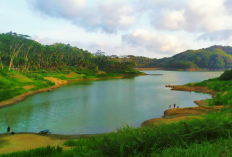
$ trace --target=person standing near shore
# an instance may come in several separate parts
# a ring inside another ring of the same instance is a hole
[[[7,130],[7,132],[10,132],[10,127],[8,125]]]
[[[169,110],[171,107],[171,105],[169,105]]]
[[[176,105],[174,102],[174,109]]]

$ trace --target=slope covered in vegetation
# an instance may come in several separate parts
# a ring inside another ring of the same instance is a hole
[[[127,71],[133,71],[130,73],[136,72],[132,70],[135,64],[133,61],[121,59],[115,55],[111,56],[106,56],[105,53],[100,50],[93,54],[85,50],[70,46],[69,44],[57,43],[50,45],[43,45],[33,40],[29,36],[13,33],[11,32],[6,34],[0,34],[0,68],[5,69],[11,70],[13,68],[22,71],[36,71],[50,69],[66,70],[65,67],[75,67],[74,69],[77,71],[88,71],[93,73],[99,70],[103,70],[107,72],[123,73]]]
[[[201,69],[221,69],[232,68],[232,47],[228,46],[210,46],[212,47],[195,50],[188,50],[184,52],[180,53],[168,58],[156,59],[151,59],[144,57],[135,57],[134,60],[137,65],[137,67],[159,67],[161,68],[173,70],[178,69],[185,69],[185,70],[190,68]]]
[[[69,44],[56,43],[52,45],[43,45],[33,40],[28,36],[10,32],[6,34],[0,34],[0,102],[4,100],[10,99],[15,96],[40,89],[44,89],[54,85],[54,83],[44,78],[47,77],[51,77],[63,80],[89,79],[118,77],[122,74],[127,74],[131,75],[143,74],[143,73],[133,69],[135,62],[128,60],[123,60],[116,56],[105,56],[105,53],[99,50],[94,54],[79,48],[70,46]]]

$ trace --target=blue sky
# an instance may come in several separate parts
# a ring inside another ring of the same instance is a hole
[[[103,51],[108,55],[128,55],[143,56],[153,58],[158,58],[169,57],[189,49],[196,49],[205,48],[214,45],[232,46],[232,0],[174,0],[159,0],[0,0],[0,16],[1,22],[0,29],[0,33],[5,33],[11,31],[21,34],[27,34],[42,44],[51,44],[59,42],[86,49],[94,54],[98,48]]]

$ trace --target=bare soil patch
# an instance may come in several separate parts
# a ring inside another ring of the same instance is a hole
[[[66,74],[65,77],[69,78],[73,78],[78,76],[79,75],[74,72],[69,73],[71,74]]]
[[[2,146],[0,148],[0,153],[5,153],[19,151],[31,149],[36,149],[34,148],[49,146],[47,145],[54,146],[61,145],[63,144],[65,140],[57,139],[52,139],[48,137],[31,134],[17,134],[11,135],[11,134],[8,136],[2,137],[1,136],[0,141],[4,141]],[[64,147],[64,149],[69,149],[69,147]]]
[[[195,116],[193,117],[176,117],[168,119],[164,118],[156,118],[148,120],[142,123],[141,126],[142,127],[155,125],[156,126],[160,123],[167,123],[165,124],[173,123],[177,122],[181,120],[188,120],[196,118],[198,119],[201,117]]]
[[[102,71],[98,71],[97,75],[98,74],[105,74],[107,72]]]
[[[69,83],[67,82],[69,81],[58,79],[59,78],[47,77],[43,77],[46,79],[50,81],[55,83],[55,85],[60,85]]]
[[[67,146],[62,146],[64,142],[69,139],[73,139],[77,140],[80,138],[86,138],[94,136],[101,136],[105,134],[99,134],[73,135],[69,135],[49,134],[45,134],[31,133],[27,133],[21,132],[23,133],[17,133],[13,135],[9,134],[10,133],[0,134],[0,154],[2,153],[6,153],[10,152],[26,150],[33,149],[40,147],[45,147],[49,145],[52,146],[58,146],[58,145],[63,147],[64,150],[68,150],[72,148]]]
[[[31,90],[29,89],[36,87],[32,85],[27,85],[29,86],[24,86],[22,87],[26,89],[27,90]]]

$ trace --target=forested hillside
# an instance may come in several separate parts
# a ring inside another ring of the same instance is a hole
[[[128,70],[132,70],[135,65],[135,63],[129,60],[126,60],[115,55],[110,56],[106,56],[105,53],[99,50],[94,54],[82,49],[75,47],[70,46],[69,44],[57,43],[50,45],[43,45],[38,42],[31,39],[30,36],[10,32],[5,34],[0,34],[0,68],[10,70],[14,69],[22,71],[39,71],[48,69],[52,70],[64,70],[72,68],[78,71],[89,71],[93,72],[99,69],[106,71],[120,72],[124,72]]]
[[[59,87],[69,81],[66,80],[77,80],[90,79],[94,80],[98,79],[117,78],[121,78],[128,75],[143,75],[144,73],[134,70],[135,62],[127,58],[121,58],[115,55],[110,56],[106,56],[105,53],[100,50],[93,54],[85,50],[69,45],[70,44],[57,43],[50,45],[43,45],[33,39],[29,36],[10,32],[5,34],[0,34],[0,102],[7,100],[26,93],[28,94],[9,102],[9,104],[14,103],[19,100],[22,100],[26,97],[41,91],[49,91]]]
[[[223,69],[232,68],[232,47],[228,46],[210,46],[212,47],[195,50],[188,50],[184,52],[175,55],[169,58],[155,59],[151,59],[144,57],[135,57],[135,61],[137,65],[137,67],[160,67],[166,69],[186,69],[190,68],[201,69]]]
[[[100,50],[93,54],[92,54],[86,50],[71,46],[70,44],[59,43],[55,43],[51,45],[43,45],[38,42],[31,39],[30,36],[10,32],[5,34],[0,34],[0,68],[10,70],[13,68],[22,71],[30,71],[53,70],[61,70],[74,69],[80,73],[84,71],[95,72],[98,70],[102,70],[108,72],[124,73],[126,71],[131,71],[135,67],[156,67],[175,70],[180,69],[186,70],[190,68],[199,69],[210,69],[214,70],[232,68],[232,47],[228,46],[214,46],[197,50],[188,50],[168,58],[167,57],[160,59],[129,55],[119,56],[115,55],[107,56]]]

